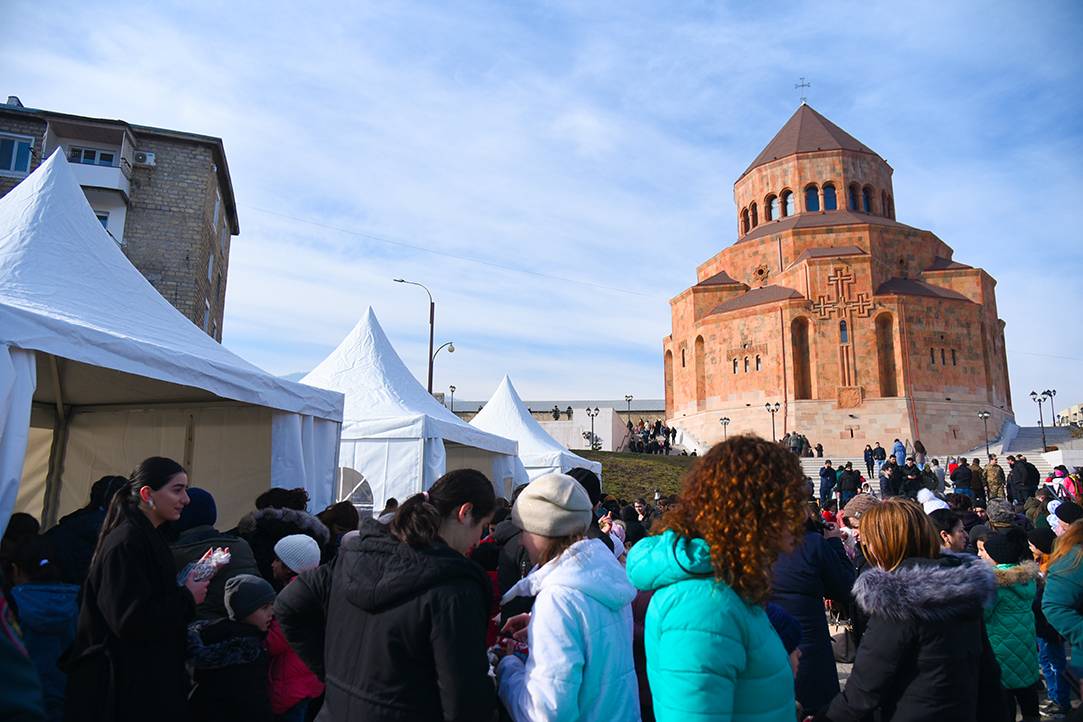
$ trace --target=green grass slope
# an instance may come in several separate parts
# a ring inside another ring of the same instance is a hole
[[[652,503],[655,489],[666,495],[683,492],[683,478],[696,461],[696,457],[651,455],[630,453],[591,451],[576,449],[575,453],[585,458],[602,464],[601,480],[603,493],[612,495],[629,502],[640,495]]]

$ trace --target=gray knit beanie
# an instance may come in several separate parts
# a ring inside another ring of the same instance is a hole
[[[275,601],[276,595],[272,586],[264,579],[255,575],[247,574],[242,574],[231,578],[225,584],[224,602],[230,619],[236,621],[241,621],[265,605]]]
[[[512,510],[512,519],[515,525],[522,530],[548,537],[561,537],[585,532],[591,521],[592,507],[588,493],[573,477],[562,474],[548,474],[531,481],[516,500]]]
[[[1014,510],[1006,500],[1001,498],[994,498],[989,500],[986,509],[987,516],[991,522],[1002,524],[1010,524],[1015,522],[1015,514]]]

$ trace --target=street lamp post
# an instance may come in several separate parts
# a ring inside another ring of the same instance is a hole
[[[983,422],[985,436],[986,458],[990,458],[989,446],[987,422],[991,414],[987,411],[982,410],[977,415]]]
[[[449,387],[451,395],[451,410],[454,415],[454,395],[456,388],[454,385],[450,385]]]
[[[728,426],[731,421],[728,417],[724,417],[720,419],[721,426],[722,424],[724,431],[724,440],[728,438]]]
[[[433,349],[434,341],[434,319],[435,305],[430,292],[425,286],[419,283],[405,280],[401,278],[393,279],[395,282],[418,286],[423,288],[429,297],[430,303],[430,315],[429,319],[430,327],[429,354],[427,390],[430,395],[432,394],[433,368],[434,353]]]
[[[630,418],[630,403],[633,399],[633,395],[626,395],[625,399],[627,403],[627,422],[630,429],[632,426]]]
[[[586,410],[586,414],[591,418],[591,429],[589,442],[591,450],[596,450],[595,447],[594,421],[600,412],[598,408],[592,410],[588,407]]]
[[[1040,426],[1042,432],[1043,452],[1044,454],[1047,450],[1047,444],[1044,426],[1044,421],[1042,413],[1042,403],[1047,400],[1046,392],[1040,395],[1036,392],[1032,391],[1029,397],[1038,404],[1039,408]]]
[[[1056,416],[1055,411],[1053,407],[1053,398],[1057,394],[1055,389],[1050,390],[1046,390],[1044,393],[1048,398],[1050,405],[1051,413],[1051,417],[1053,421],[1054,426],[1058,425]]]
[[[777,441],[776,436],[775,415],[780,408],[780,403],[776,402],[773,406],[770,402],[765,404],[765,408],[770,412],[772,420],[772,441]]]

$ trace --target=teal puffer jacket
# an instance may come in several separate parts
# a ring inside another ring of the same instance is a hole
[[[1039,671],[1034,612],[1032,608],[1036,594],[1036,580],[1040,577],[1038,567],[1033,561],[1020,564],[1004,564],[996,566],[997,594],[996,604],[985,612],[989,640],[1001,669],[1003,686],[1008,689],[1016,689],[1028,687],[1037,681]]]
[[[694,722],[712,720],[742,722],[792,722],[795,717],[794,680],[788,657],[762,606],[744,603],[731,588],[715,580],[707,543],[699,539],[685,539],[668,530],[661,536],[649,537],[636,544],[628,554],[627,570],[631,582],[642,591],[655,591],[647,611],[644,634],[648,676],[652,692],[655,717],[658,722]]]
[[[1071,644],[1073,665],[1077,670],[1083,657],[1083,545],[1077,545],[1066,555],[1049,568],[1042,600],[1042,610],[1051,626]]]

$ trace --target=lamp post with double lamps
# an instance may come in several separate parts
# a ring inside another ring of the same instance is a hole
[[[724,417],[720,419],[721,426],[722,424],[724,431],[724,440],[728,439],[728,426],[731,421],[728,417]]]
[[[395,282],[419,286],[425,290],[430,300],[430,314],[429,319],[430,329],[429,350],[428,369],[427,390],[430,395],[432,394],[433,368],[434,350],[433,352],[434,338],[434,313],[435,305],[431,293],[425,286],[419,283],[410,281],[401,278],[392,279]]]
[[[770,412],[772,420],[772,440],[777,441],[776,435],[775,414],[780,410],[780,403],[776,402],[773,405],[769,402],[765,404],[765,409]]]
[[[1056,394],[1055,388],[1050,390],[1046,390],[1044,393],[1048,398],[1050,404],[1051,416],[1054,426],[1058,425],[1057,419],[1053,405],[1053,399]]]
[[[633,399],[633,395],[627,395],[623,398],[625,398],[627,405],[627,421],[629,428],[631,428],[630,411],[630,404]]]
[[[454,385],[450,385],[449,387],[451,395],[451,410],[454,415],[454,395],[456,388]]]
[[[1042,403],[1047,400],[1047,392],[1043,392],[1040,396],[1037,392],[1032,391],[1030,397],[1039,405],[1039,414],[1040,426],[1042,434],[1043,450],[1044,454],[1047,450],[1047,444],[1044,426],[1044,421],[1042,411]]]
[[[985,436],[986,458],[990,458],[987,422],[991,415],[990,412],[982,410],[977,415],[983,422]]]
[[[595,447],[594,421],[600,412],[598,407],[592,410],[588,407],[586,410],[586,414],[591,418],[591,429],[589,442],[591,450],[596,450]]]

